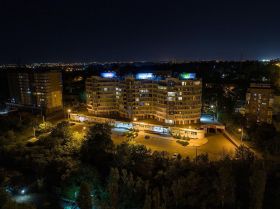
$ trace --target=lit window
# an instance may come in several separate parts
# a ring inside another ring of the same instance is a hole
[[[139,98],[135,98],[135,101],[138,102],[139,100]]]
[[[182,82],[182,86],[186,86],[186,82]]]
[[[178,97],[178,100],[182,100],[182,97]]]
[[[170,101],[174,101],[176,99],[173,97],[167,97],[167,100]]]
[[[108,87],[107,89],[105,86],[104,91],[108,91]]]
[[[140,93],[148,93],[149,92],[148,89],[140,89],[140,91],[139,89]]]
[[[171,96],[175,96],[176,93],[174,92],[168,92],[168,96],[170,97]]]

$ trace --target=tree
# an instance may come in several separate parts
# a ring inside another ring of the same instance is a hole
[[[104,152],[108,152],[112,151],[113,146],[113,142],[111,138],[111,127],[107,124],[95,124],[89,128],[86,138],[82,146],[82,154],[87,158],[98,153]]]
[[[109,174],[110,170],[111,165],[112,167],[113,146],[113,142],[111,138],[111,127],[107,124],[97,124],[91,127],[90,127],[81,148],[81,156],[82,160],[95,166],[101,174],[101,175],[105,177]]]
[[[72,131],[71,131],[69,122],[65,121],[62,122],[57,124],[57,125],[52,131],[51,136],[53,137],[57,137],[63,140],[63,142],[65,142],[71,139],[72,135]]]
[[[252,174],[249,179],[250,183],[250,209],[262,209],[263,207],[263,201],[265,189],[266,181],[266,173],[263,167],[259,167],[258,165],[254,165]]]
[[[243,145],[240,145],[240,146],[236,148],[235,153],[235,155],[236,159],[245,160],[251,160],[255,159],[254,153],[252,151],[251,152],[249,148]]]
[[[24,204],[16,203],[15,201],[9,200],[3,205],[2,209],[36,209],[36,207],[34,205],[30,204]]]
[[[45,133],[51,131],[53,127],[52,123],[50,122],[42,122],[44,123],[40,123],[38,127],[38,131],[41,133]]]
[[[230,160],[229,159],[225,159],[221,162],[223,163],[218,167],[218,176],[219,174],[218,183],[218,197],[222,208],[234,208],[235,196],[235,180],[234,178],[232,165]]]
[[[152,199],[150,194],[146,194],[145,200],[144,204],[143,209],[152,209]]]
[[[80,187],[80,189],[77,199],[77,205],[78,205],[80,209],[92,209],[92,200],[90,188],[88,184],[84,182],[83,182]]]
[[[111,171],[107,187],[109,198],[110,203],[108,204],[110,205],[112,209],[116,209],[118,208],[119,198],[118,196],[119,192],[119,178],[120,178],[118,169],[116,168],[111,168]]]
[[[3,188],[1,188],[0,191],[0,209],[1,209],[1,205],[2,206],[8,201],[9,197],[6,192],[5,192]]]

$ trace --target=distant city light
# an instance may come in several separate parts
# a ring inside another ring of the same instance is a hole
[[[153,73],[140,73],[136,74],[136,79],[142,80],[145,79],[154,79],[154,77]]]
[[[101,72],[101,77],[106,78],[112,78],[116,77],[116,73],[114,72],[103,72],[102,74]]]
[[[24,190],[26,189],[23,189],[19,192],[23,195],[24,195],[26,191]]]
[[[180,76],[180,78],[186,80],[191,79],[195,79],[196,78],[196,74],[194,73],[181,73]]]
[[[265,62],[270,62],[270,59],[263,59],[260,61]]]

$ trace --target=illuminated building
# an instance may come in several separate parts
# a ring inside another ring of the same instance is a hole
[[[273,111],[272,110],[274,99],[273,92],[271,86],[268,84],[258,84],[252,83],[248,89],[246,95],[246,118],[251,121],[259,122],[263,122],[271,124],[272,122],[272,115]]]
[[[10,94],[10,102],[6,104],[19,108],[30,109],[40,111],[45,114],[48,114],[62,109],[62,82],[61,73],[56,71],[40,71],[22,70],[20,71],[9,72],[8,77],[9,86]]]
[[[201,89],[202,87],[201,80],[195,79],[195,74],[185,75],[185,77],[179,76],[179,78],[172,77],[160,79],[151,73],[139,73],[134,76],[126,76],[122,78],[118,78],[115,74],[101,74],[101,76],[92,76],[86,80],[87,104],[89,113],[97,116],[108,117],[114,117],[127,118],[134,121],[145,119],[153,119],[163,123],[176,124],[189,124],[199,122],[201,111]]]

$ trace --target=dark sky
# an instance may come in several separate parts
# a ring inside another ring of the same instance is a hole
[[[0,63],[8,63],[53,62],[62,61],[67,62],[82,61],[116,61],[139,60],[168,60],[176,58],[177,60],[234,59],[256,59],[280,57],[280,1],[272,1],[226,0],[222,1],[208,0],[186,0],[182,1],[172,0],[132,0],[128,1],[108,0],[89,1],[77,0],[0,0]]]

